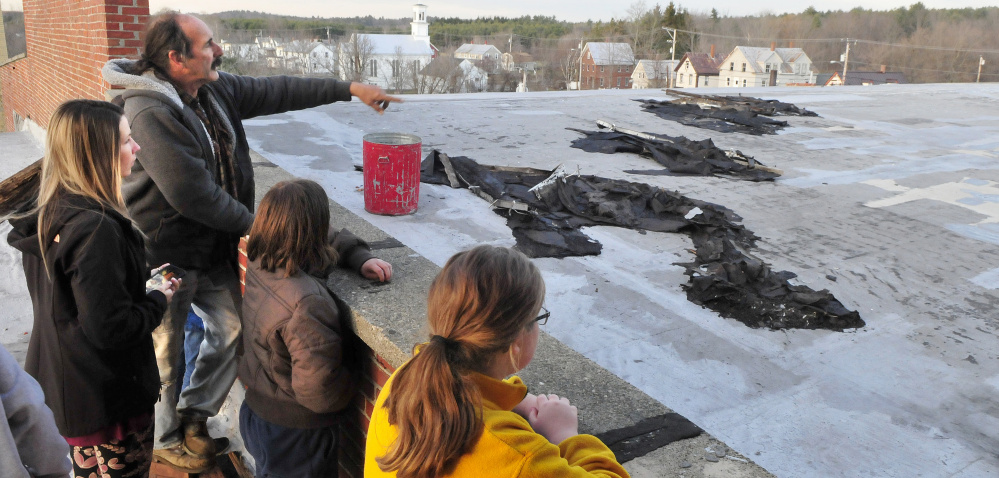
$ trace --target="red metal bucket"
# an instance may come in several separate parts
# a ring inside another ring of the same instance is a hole
[[[402,215],[414,213],[418,206],[421,150],[422,142],[420,137],[411,134],[399,133],[372,133],[363,136],[363,166],[365,210],[371,213],[386,215]]]

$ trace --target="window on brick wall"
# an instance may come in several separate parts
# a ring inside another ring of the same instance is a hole
[[[6,6],[3,13],[3,24],[6,35],[7,51],[3,54],[11,57],[26,54],[26,41],[23,12],[17,11],[8,11]],[[15,2],[14,3],[19,4],[22,2]],[[3,2],[5,5],[9,2]]]
[[[604,78],[600,78],[599,83],[599,85],[602,89],[604,86]]]
[[[602,73],[605,72],[605,68],[604,66],[600,66],[600,70],[598,70]]]

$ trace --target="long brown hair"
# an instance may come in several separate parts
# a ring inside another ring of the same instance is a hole
[[[492,357],[509,348],[525,329],[534,325],[533,318],[543,303],[544,283],[538,268],[522,253],[507,248],[480,246],[453,256],[431,284],[428,300],[428,317],[432,340],[422,347],[417,355],[396,372],[390,394],[385,401],[389,422],[398,429],[398,437],[384,456],[375,459],[382,471],[396,471],[398,478],[432,478],[449,473],[462,455],[471,450],[483,429],[480,392],[470,376],[472,372],[483,371]]]
[[[320,274],[338,261],[337,251],[329,245],[327,239],[330,221],[329,200],[322,186],[313,181],[301,179],[280,182],[272,187],[263,198],[250,231],[246,252],[250,261],[259,259],[261,268],[269,272],[282,270],[286,278],[301,270],[309,274]]]
[[[52,242],[57,231],[51,231],[52,216],[61,198],[69,193],[94,199],[103,207],[113,209],[125,217],[129,218],[121,193],[122,178],[121,173],[120,150],[121,144],[120,123],[124,111],[110,102],[80,99],[65,102],[56,109],[48,124],[45,153],[42,163],[37,207],[38,215],[38,238],[44,264],[46,246]]]

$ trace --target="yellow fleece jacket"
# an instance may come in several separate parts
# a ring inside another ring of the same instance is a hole
[[[526,397],[527,388],[518,376],[502,381],[477,373],[472,376],[480,388],[483,399],[483,411],[484,431],[472,450],[460,458],[452,473],[447,477],[588,477],[629,478],[629,474],[617,461],[613,453],[598,439],[591,435],[575,435],[555,446],[541,435],[533,431],[527,420],[511,410]],[[397,436],[397,431],[388,421],[388,411],[383,407],[385,399],[391,392],[391,377],[380,393],[373,411],[367,435],[364,469],[364,478],[395,477],[397,473],[381,471],[374,459],[385,454]]]

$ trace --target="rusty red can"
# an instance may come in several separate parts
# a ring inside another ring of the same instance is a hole
[[[420,177],[420,167],[422,140],[417,135],[402,133],[370,133],[363,136],[363,158],[364,200],[365,210],[371,213],[385,215],[405,215],[415,212],[418,204]]]

